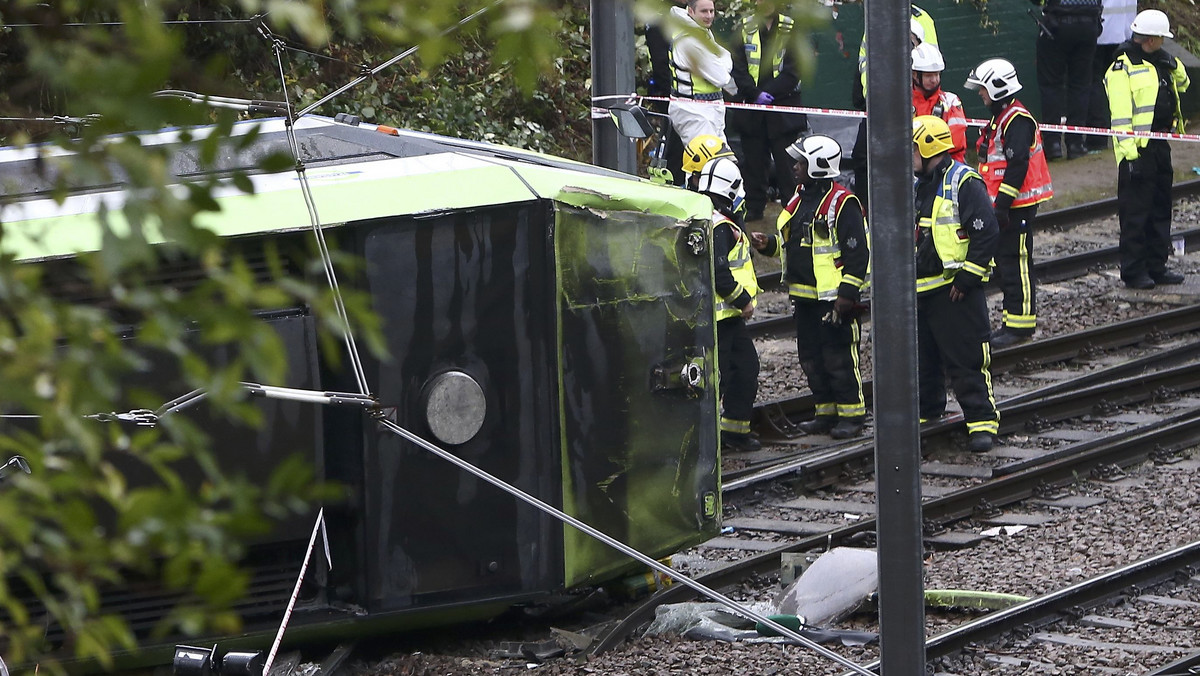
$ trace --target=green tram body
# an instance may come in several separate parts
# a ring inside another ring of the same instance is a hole
[[[718,406],[709,201],[701,196],[593,166],[504,147],[310,116],[295,125],[316,208],[332,248],[366,261],[361,274],[338,273],[341,286],[366,292],[382,322],[390,359],[362,355],[370,391],[398,424],[654,558],[709,538],[719,529]],[[256,430],[205,417],[203,404],[178,414],[202,418],[223,470],[263,479],[282,458],[301,453],[321,477],[347,486],[349,500],[326,507],[333,568],[316,556],[287,635],[364,632],[364,621],[390,627],[417,627],[466,619],[638,571],[639,564],[377,426],[362,410],[261,398],[266,425]],[[2,247],[28,264],[68,266],[74,254],[101,246],[95,214],[102,203],[118,218],[124,194],[118,186],[80,188],[58,206],[29,169],[35,155],[59,152],[51,148],[0,149]],[[219,212],[204,215],[200,223],[250,253],[266,241],[311,253],[314,238],[296,172],[253,175],[255,194],[218,190]],[[254,595],[242,605],[248,639],[261,640],[277,627],[311,531],[312,517],[287,523],[253,547]],[[314,316],[304,307],[262,314],[288,345],[289,382],[267,384],[321,391],[355,392],[345,355],[331,362],[316,337]],[[260,138],[247,150],[222,153],[215,170],[252,169],[255,157],[289,148],[281,119],[237,123],[235,135],[261,124]],[[431,393],[444,374],[478,385],[484,408],[458,426],[455,407]],[[183,393],[166,366],[144,374],[169,399]],[[187,150],[173,153],[172,170],[182,183],[201,172]],[[448,445],[432,430],[455,430],[480,428],[467,440]],[[142,144],[177,143],[174,131],[144,136]],[[679,374],[689,367],[700,381],[681,384]]]

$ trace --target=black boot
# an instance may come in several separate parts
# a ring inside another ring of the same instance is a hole
[[[813,420],[800,423],[798,426],[800,430],[807,434],[825,434],[830,432],[837,424],[838,420],[836,416],[824,415],[818,415]]]
[[[994,443],[994,435],[987,432],[976,432],[970,434],[967,446],[967,450],[974,453],[980,453],[992,450]]]
[[[865,416],[858,416],[854,417],[840,418],[835,426],[830,430],[829,435],[834,439],[849,439],[857,437],[861,435],[864,427],[865,420]]]
[[[755,451],[761,449],[761,444],[755,437],[745,434],[740,434],[728,432],[721,432],[721,445],[724,450],[733,451]]]

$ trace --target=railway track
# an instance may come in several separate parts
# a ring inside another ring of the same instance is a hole
[[[983,538],[953,530],[954,524],[969,520],[992,524],[1021,523],[1023,518],[1007,519],[1004,509],[1031,499],[1072,504],[1065,487],[1086,477],[1120,478],[1121,469],[1150,459],[1168,465],[1182,458],[1185,450],[1200,443],[1200,394],[1191,394],[1200,388],[1200,324],[1200,307],[1186,307],[1108,326],[998,351],[997,370],[1015,374],[1034,371],[1048,382],[1040,387],[1026,387],[1001,402],[1002,436],[1019,434],[1029,438],[1021,448],[1002,445],[989,454],[973,455],[960,452],[961,419],[950,418],[923,426],[923,510],[927,546],[948,549],[970,546]],[[707,544],[714,549],[735,550],[743,558],[697,576],[706,585],[721,588],[778,571],[782,554],[873,544],[873,441],[809,447],[757,465],[725,472],[726,503],[737,513],[750,514],[726,519],[737,535],[750,534],[742,543],[729,536]],[[635,609],[593,646],[596,654],[620,644],[661,605],[687,600],[691,590],[671,587]],[[776,439],[789,439],[789,425],[779,425],[778,416],[792,420],[811,412],[811,402],[800,396],[789,404],[770,402],[776,421],[768,425]],[[1047,364],[1065,365],[1086,360],[1091,367],[1072,376],[1047,376]],[[811,492],[838,486],[839,496],[813,496]],[[959,646],[930,654],[930,659],[963,649]],[[757,419],[765,431],[769,417],[765,414]],[[853,522],[835,522],[849,514]]]
[[[1050,283],[1076,277],[1100,267],[1114,265],[1118,260],[1118,250],[1115,245],[1036,261],[1034,265],[1034,273],[1039,283]],[[1037,230],[1065,229],[1109,215],[1117,210],[1117,198],[1112,198],[1049,211],[1038,215]],[[763,317],[748,323],[748,328],[753,338],[782,337],[795,334],[794,321],[789,314]],[[785,292],[778,270],[758,274],[758,284],[764,292]],[[1176,184],[1173,194],[1176,199],[1200,195],[1200,179]],[[1188,251],[1200,246],[1200,229],[1190,229],[1173,233],[1174,237],[1182,239]],[[993,285],[989,287],[989,293],[995,293],[999,290]],[[869,320],[869,313],[864,315],[864,321]]]

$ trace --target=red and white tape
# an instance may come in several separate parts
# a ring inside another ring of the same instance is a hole
[[[861,119],[867,117],[864,111],[810,107],[764,105],[745,103],[725,103],[718,101],[696,101],[692,99],[668,97],[633,95],[614,95],[594,97],[592,101],[617,100],[639,104],[645,101],[657,101],[662,102],[679,101],[699,104],[722,105],[728,108]],[[1038,123],[1042,132],[1068,132],[1091,135],[1107,136],[1116,138],[1131,137],[1192,142],[1200,142],[1200,135],[1167,132],[1121,131],[1104,128],[1070,125]],[[609,116],[609,111],[605,108],[595,106],[591,107],[591,119],[603,119]],[[989,124],[987,120],[973,119],[967,118],[967,126],[983,127]]]

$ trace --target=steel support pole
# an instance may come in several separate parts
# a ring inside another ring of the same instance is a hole
[[[881,675],[886,676],[925,676],[922,559],[923,554],[920,482],[920,442],[918,430],[917,386],[915,264],[913,246],[914,216],[912,163],[910,5],[908,1],[864,3],[868,54],[867,107],[869,210],[872,253],[872,307],[878,532],[879,606],[881,637]]]
[[[632,93],[635,87],[634,70],[634,24],[632,10],[626,0],[590,0],[592,96],[601,96]],[[611,119],[593,119],[593,164],[633,174],[637,172],[635,141],[621,135]]]

